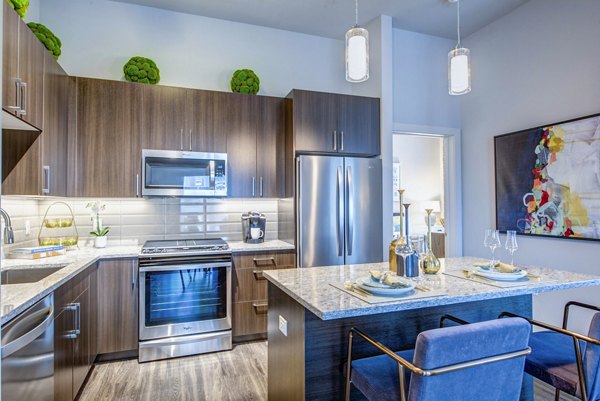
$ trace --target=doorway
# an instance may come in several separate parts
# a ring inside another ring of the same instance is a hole
[[[405,216],[408,215],[408,234],[427,234],[427,216],[426,209],[433,209],[430,220],[432,228],[432,249],[435,255],[440,258],[446,257],[447,253],[446,206],[447,164],[447,149],[446,138],[442,136],[408,133],[393,133],[393,180],[394,196],[393,201],[394,223],[394,234],[399,233],[401,221],[401,210],[405,210]],[[400,204],[399,189],[403,190],[403,201],[405,205],[409,204],[408,209]],[[402,224],[407,223],[403,219]]]

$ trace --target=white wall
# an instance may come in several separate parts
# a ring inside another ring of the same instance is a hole
[[[122,67],[129,58],[136,55],[146,56],[156,61],[161,73],[161,84],[224,91],[228,91],[231,74],[238,68],[253,68],[261,79],[261,95],[284,96],[293,88],[346,93],[351,93],[354,87],[345,81],[344,48],[343,38],[337,40],[151,8],[103,0],[46,0],[32,4],[32,13],[38,13],[35,8],[38,3],[40,19],[61,38],[63,53],[59,62],[70,75],[110,79],[122,79]]]
[[[448,39],[397,29],[393,29],[393,79],[394,123],[406,125],[445,127],[460,128],[460,100],[456,97],[448,94],[447,71],[447,54],[455,45],[455,41]]]
[[[462,97],[463,195],[464,254],[488,256],[481,243],[484,229],[494,225],[494,211],[493,136],[501,134],[600,112],[600,48],[597,43],[600,36],[600,1],[592,0],[564,1],[560,0],[531,0],[519,8],[467,38],[465,45],[471,49],[473,74],[472,93]],[[600,243],[554,239],[520,237],[516,261],[556,268],[596,274],[600,274]],[[567,299],[578,299],[600,305],[599,288],[588,288],[534,297],[534,312],[537,317],[558,323],[561,307]]]

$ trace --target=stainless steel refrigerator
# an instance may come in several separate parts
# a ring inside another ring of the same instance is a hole
[[[296,212],[298,267],[305,267],[382,262],[382,168],[380,159],[347,157],[302,155],[296,158]]]

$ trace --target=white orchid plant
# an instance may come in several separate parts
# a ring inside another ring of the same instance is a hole
[[[91,218],[94,230],[89,233],[91,236],[98,237],[102,237],[107,235],[110,231],[110,227],[106,226],[107,227],[102,227],[102,221],[100,216],[100,212],[105,210],[106,206],[105,204],[99,201],[94,201],[96,202],[91,202],[86,205],[86,208],[91,208]]]

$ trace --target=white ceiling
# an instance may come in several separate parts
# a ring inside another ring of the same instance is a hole
[[[354,25],[354,0],[113,0],[121,2],[129,3],[222,19],[328,37],[341,39],[347,29]],[[452,4],[445,0],[359,0],[359,24],[364,24],[381,14],[393,16],[394,27],[449,38],[456,38],[456,3]],[[518,7],[529,0],[461,0],[461,29],[463,37],[467,36]]]

